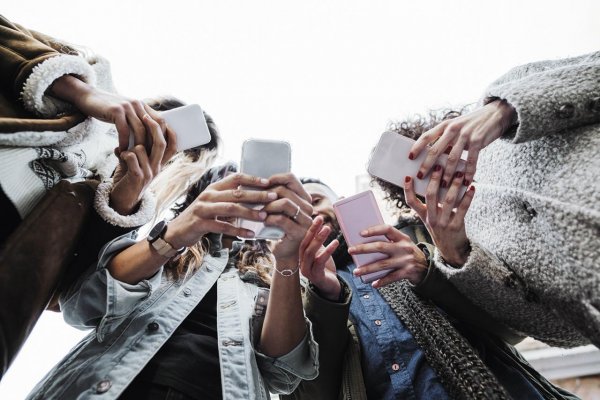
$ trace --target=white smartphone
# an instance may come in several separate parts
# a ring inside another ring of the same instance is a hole
[[[381,135],[379,142],[371,156],[367,169],[370,174],[395,185],[404,188],[405,181],[404,180],[406,176],[415,177],[422,163],[426,157],[427,152],[423,151],[415,160],[409,160],[408,155],[412,146],[415,142],[414,140],[394,132],[386,132]],[[429,183],[431,172],[423,179],[413,179],[415,193],[424,197]],[[448,156],[443,153],[438,159],[437,163],[445,168]],[[462,159],[458,163],[456,171],[464,172],[466,165],[466,161]],[[440,202],[443,200],[449,188],[440,188],[438,195]],[[462,184],[457,200],[457,204],[461,199],[468,188]]]
[[[211,136],[201,107],[197,104],[188,105],[161,112],[161,114],[168,126],[175,134],[177,138],[177,151],[181,151],[200,146],[210,142]],[[129,149],[134,146],[134,137],[130,134]]]
[[[243,142],[240,170],[243,173],[263,178],[268,178],[276,174],[290,172],[291,168],[291,148],[289,143],[284,141],[250,139]],[[255,235],[253,239],[268,239],[275,240],[283,238],[284,232],[279,228],[271,226],[266,226],[261,222],[238,219],[237,226],[253,231]],[[246,206],[259,210],[263,208],[263,204],[250,204]]]
[[[338,221],[340,228],[349,247],[360,244],[383,241],[384,242],[390,242],[384,235],[379,235],[365,238],[359,234],[362,230],[385,223],[372,191],[368,190],[347,198],[341,199],[333,204],[334,211]],[[383,253],[368,253],[364,254],[352,255],[353,260],[357,268],[389,257]],[[391,270],[387,269],[361,276],[361,280],[365,283],[369,283],[373,281],[381,278],[388,274]]]

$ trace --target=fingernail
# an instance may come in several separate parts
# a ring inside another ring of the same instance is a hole
[[[411,151],[408,156],[408,157],[410,160],[414,160],[414,155]]]
[[[359,275],[359,271],[360,270],[356,269],[354,270],[353,271],[353,275],[357,276]]]
[[[451,145],[447,147],[445,151],[445,154],[450,154],[451,150],[452,150],[452,146]]]
[[[269,180],[264,178],[261,178],[260,181],[261,184],[268,184],[269,182]]]
[[[470,182],[469,180],[465,179],[463,181],[463,185],[465,186],[469,186]]]
[[[411,182],[411,178],[410,176],[406,176],[405,179],[405,183],[409,183]]]
[[[417,174],[417,178],[420,179],[424,178],[423,177],[423,174],[420,170]]]
[[[269,198],[267,199],[273,200],[277,199],[277,193],[273,192],[269,192],[267,196]]]
[[[460,171],[457,171],[455,174],[455,178],[462,178],[464,175],[464,173]]]
[[[471,191],[475,192],[473,191],[475,191],[475,187],[474,186],[470,186],[468,190]]]
[[[366,236],[368,233],[368,231],[366,230],[364,230],[359,233],[363,236]]]
[[[260,211],[258,215],[260,219],[264,220],[265,218],[266,220],[267,214],[267,213],[263,211]]]
[[[447,182],[444,180],[441,181],[441,186],[442,188],[446,188],[447,186]]]
[[[349,249],[348,247],[348,251],[349,253],[354,251],[354,247],[350,247]]]
[[[441,170],[441,166],[439,165],[435,165],[433,169],[435,172],[436,170],[436,172]]]

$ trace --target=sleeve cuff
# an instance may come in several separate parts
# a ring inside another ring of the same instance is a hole
[[[93,70],[84,58],[71,55],[59,55],[54,57],[49,58],[33,68],[32,72],[25,82],[21,95],[26,109],[30,111],[46,117],[56,116],[59,113],[71,110],[72,106],[68,103],[50,96],[45,93],[54,81],[64,75],[75,75],[90,85],[95,86],[96,80],[95,74]]]
[[[110,194],[113,188],[113,183],[111,180],[100,183],[97,189],[94,203],[94,207],[97,213],[107,222],[113,225],[129,228],[133,228],[141,226],[149,222],[153,217],[156,211],[156,200],[154,195],[151,190],[146,190],[143,196],[138,210],[135,214],[124,216],[119,214],[109,206]]]

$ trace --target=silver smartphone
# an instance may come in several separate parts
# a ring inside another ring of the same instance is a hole
[[[379,141],[370,159],[368,166],[368,172],[372,175],[400,187],[404,188],[405,181],[404,180],[406,176],[415,177],[428,153],[424,151],[415,159],[411,161],[408,157],[411,148],[415,142],[414,140],[394,132],[385,132],[381,136]],[[413,179],[415,193],[424,197],[430,180],[430,173],[423,179]],[[448,156],[443,153],[436,162],[443,167],[445,167]],[[466,160],[460,159],[456,171],[464,172],[466,165]],[[443,200],[449,188],[440,188],[438,195],[438,199]],[[457,204],[461,199],[468,188],[462,185],[457,200]]]
[[[243,142],[240,170],[243,173],[263,178],[268,178],[276,174],[291,172],[291,148],[289,143],[284,141],[252,139]],[[275,240],[283,238],[284,232],[279,228],[271,226],[266,226],[261,222],[238,219],[237,226],[253,231],[255,235],[253,239],[268,239]],[[262,204],[248,204],[247,206],[259,210],[264,207]]]

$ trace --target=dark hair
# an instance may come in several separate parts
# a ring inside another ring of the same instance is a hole
[[[221,142],[219,131],[212,117],[207,113],[203,111],[204,115],[211,137],[210,142],[206,144],[183,151],[186,155],[191,156],[192,161],[197,161],[200,157],[203,150],[212,151],[217,149]],[[171,96],[164,96],[146,100],[145,103],[153,109],[157,111],[165,111],[184,106],[187,104],[175,97]]]
[[[411,117],[401,121],[396,121],[391,123],[388,130],[415,140],[419,138],[424,133],[433,128],[443,121],[455,118],[465,113],[468,107],[464,107],[459,110],[443,109],[445,110],[430,111],[428,115],[424,116],[417,114]],[[371,175],[372,181],[378,184],[385,193],[385,198],[393,202],[400,209],[408,209],[409,207],[406,203],[403,189],[400,187]]]

